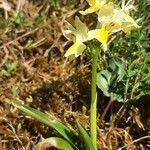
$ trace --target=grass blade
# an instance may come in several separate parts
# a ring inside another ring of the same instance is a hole
[[[95,150],[92,142],[90,137],[89,136],[87,132],[79,122],[77,122],[77,125],[81,134],[82,138],[85,143],[85,146],[86,150]]]

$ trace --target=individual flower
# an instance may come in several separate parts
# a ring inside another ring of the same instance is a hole
[[[105,27],[109,34],[117,32],[121,30],[124,32],[130,32],[132,30],[140,27],[129,14],[129,10],[133,9],[133,5],[129,5],[129,1],[126,5],[125,2],[125,0],[122,4],[122,8],[120,8],[112,3],[113,2],[109,2],[109,3],[104,5],[102,9],[99,10],[98,15],[98,20],[101,26]]]
[[[80,11],[80,12],[82,15],[86,15],[97,11],[103,7],[103,6],[106,2],[106,0],[86,0],[90,6],[89,8],[84,11]]]
[[[112,2],[108,2],[110,3],[104,5],[102,9],[101,8],[97,14],[98,14],[98,20],[101,26],[105,27],[105,28],[109,33],[113,33],[119,31],[121,28],[121,23],[120,16],[116,16],[115,10],[115,6]]]
[[[83,24],[77,16],[75,19],[75,27],[73,27],[70,23],[66,22],[67,24],[67,30],[65,30],[64,35],[69,39],[73,41],[73,45],[69,48],[65,54],[65,57],[69,57],[72,58],[77,57],[82,54],[83,51],[85,50],[86,46],[84,43],[86,41],[91,40],[95,38],[96,39],[100,42],[101,42],[102,46],[106,48],[106,45],[108,37],[108,33],[106,29],[105,28],[97,29],[89,31],[87,27],[84,23]]]
[[[134,1],[130,0],[126,3],[126,0],[124,0],[122,3],[121,8],[114,9],[114,14],[115,18],[119,18],[122,24],[121,26],[121,30],[126,33],[131,32],[129,31],[136,29],[141,27],[136,23],[136,22],[130,15],[130,11],[134,9],[135,11],[135,7],[133,6],[133,2]]]
[[[102,44],[102,46],[104,49],[105,51],[107,48],[108,34],[108,32],[105,28],[105,27],[100,28],[102,29],[97,29],[89,31],[88,34],[88,40],[91,40],[95,38],[96,39]]]
[[[69,56],[73,57],[77,57],[82,54],[83,51],[85,50],[86,46],[83,42],[87,41],[88,37],[88,29],[86,25],[80,21],[80,20],[76,15],[75,20],[75,27],[74,27],[70,24],[67,22],[66,21],[67,25],[67,29],[68,27],[67,31],[66,29],[64,33],[66,37],[74,42],[74,44],[69,48],[65,54],[65,57],[69,57]]]

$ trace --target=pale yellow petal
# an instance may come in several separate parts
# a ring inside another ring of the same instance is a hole
[[[139,28],[141,27],[134,21],[134,20],[131,16],[127,15],[126,14],[125,19],[122,23],[122,30],[127,33],[128,32],[129,32],[134,29]]]
[[[134,24],[128,23],[123,23],[122,26],[122,31],[126,33],[131,32],[129,31],[134,30],[141,27],[139,26]]]
[[[105,23],[105,29],[109,32],[115,32],[121,30],[121,26],[122,24],[120,20],[118,19],[112,19],[110,18],[108,22]]]
[[[64,25],[67,29],[69,31],[73,34],[76,34],[76,30],[69,22],[65,21],[64,20],[65,25]]]
[[[102,6],[98,13],[98,18],[102,17],[103,16],[108,16],[112,15],[114,8],[114,6],[112,2],[109,2],[109,3]]]
[[[76,36],[77,32],[76,30],[69,22],[65,21],[64,24],[65,22],[65,26],[66,30],[63,31],[63,35],[68,39],[74,41],[75,41],[76,37],[75,34]]]
[[[128,22],[134,23],[135,21],[134,20],[131,16],[127,15],[125,15],[125,21]]]
[[[68,40],[75,41],[76,39],[75,35],[69,30],[65,30],[64,32],[63,30],[63,34]]]
[[[79,45],[75,54],[75,57],[77,57],[82,54],[85,49],[86,49],[86,45],[82,43],[79,44],[81,45]]]
[[[68,57],[74,55],[72,56],[77,57],[82,54],[82,53],[85,49],[86,48],[85,44],[79,42],[75,42],[67,51],[65,54],[65,57]]]
[[[82,40],[83,43],[84,39],[86,39],[88,35],[87,36],[88,32],[88,28],[87,28],[86,24],[85,24],[82,22],[81,21],[77,15],[75,18],[75,24],[77,33],[79,36],[79,37],[83,38],[78,40]]]

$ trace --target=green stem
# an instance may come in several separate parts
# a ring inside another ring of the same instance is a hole
[[[97,96],[96,89],[97,69],[98,55],[99,49],[97,48],[95,48],[95,51],[93,53],[92,68],[92,78],[91,93],[91,103],[90,118],[90,133],[92,142],[95,148],[95,150],[97,150],[97,133],[96,126],[97,118],[96,120],[97,116]]]

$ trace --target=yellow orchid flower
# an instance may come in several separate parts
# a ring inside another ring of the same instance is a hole
[[[126,15],[123,22],[122,23],[122,32],[123,30],[126,34],[127,33],[134,29],[139,28],[141,27],[134,21],[134,20],[131,16],[127,15]]]
[[[106,0],[86,0],[90,6],[89,8],[84,11],[80,11],[80,12],[82,15],[86,15],[97,11],[102,8],[102,7],[106,2]]]
[[[119,18],[119,20],[121,23],[121,30],[126,33],[129,32],[134,29],[140,28],[140,27],[131,16],[130,17],[128,10],[127,12],[127,8],[126,11],[123,9],[115,9],[114,12],[115,12],[114,15],[114,19],[118,20],[116,19]]]
[[[105,28],[109,33],[113,33],[121,30],[121,22],[119,17],[121,16],[116,16],[115,6],[112,2],[108,2],[110,3],[104,5],[102,9],[99,10],[98,15],[98,20],[101,25],[101,26],[105,27]]]
[[[65,36],[74,42],[74,44],[69,48],[65,54],[65,57],[69,57],[69,56],[73,57],[77,57],[82,54],[82,53],[86,47],[85,44],[82,43],[85,42],[87,40],[88,36],[88,30],[87,26],[84,23],[83,24],[77,16],[75,19],[75,27],[74,27],[70,24],[67,22],[68,31],[67,29],[64,33]]]
[[[66,54],[65,52],[65,57],[67,57],[71,56],[72,58],[77,57],[82,54],[83,50],[84,51],[86,47],[86,45],[81,42],[77,41],[67,50]]]
[[[133,6],[133,2],[134,1],[130,0],[126,3],[126,0],[124,0],[122,3],[121,8],[114,9],[115,15],[116,15],[115,17],[120,19],[121,23],[122,23],[121,28],[122,31],[126,33],[129,32],[134,29],[139,28],[140,28],[140,27],[129,14],[131,9],[132,10],[134,9],[135,11],[135,7]]]
[[[98,21],[100,22],[101,26],[105,26],[106,30],[110,33],[118,32],[118,31],[122,30],[124,32],[130,32],[132,30],[140,27],[129,14],[129,10],[134,8],[133,7],[132,5],[129,5],[129,1],[125,6],[125,2],[123,2],[122,7],[123,7],[122,9],[113,4],[114,3],[109,2],[109,3],[104,5],[102,10],[99,10],[98,15]]]
[[[102,29],[97,29],[89,31],[88,34],[88,40],[94,39],[94,38],[98,40],[102,45],[105,51],[107,48],[108,34],[108,32],[105,27],[100,28]]]
[[[101,43],[104,49],[108,48],[107,47],[108,33],[108,32],[105,28],[105,27],[100,28],[102,29],[97,29],[89,31],[88,30],[87,26],[84,23],[83,24],[77,16],[75,19],[75,27],[74,27],[70,24],[67,22],[67,26],[68,28],[64,33],[67,38],[71,39],[74,43],[67,51],[65,54],[65,57],[69,57],[72,58],[77,57],[82,54],[83,51],[85,50],[86,46],[83,42],[88,41],[86,40],[91,40],[95,38],[96,39]]]

